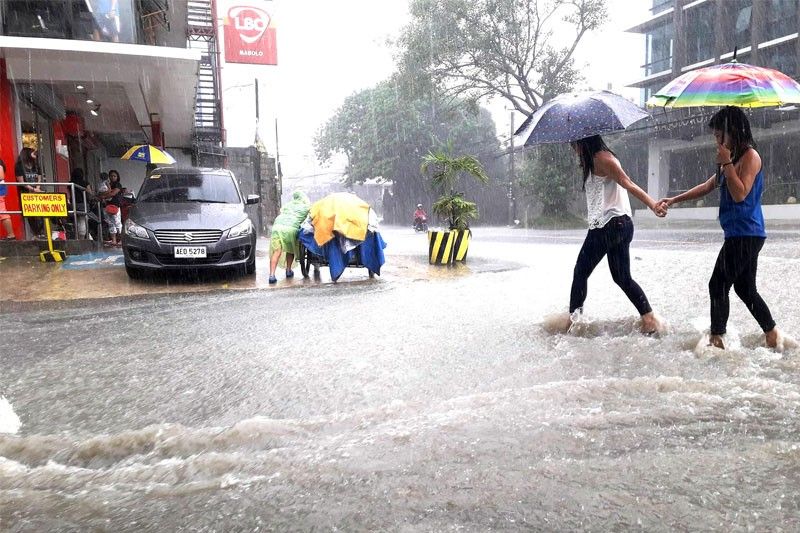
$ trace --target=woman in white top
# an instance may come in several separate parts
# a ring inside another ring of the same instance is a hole
[[[582,170],[587,203],[589,229],[575,266],[570,298],[570,315],[581,311],[587,295],[588,278],[605,255],[608,259],[608,263],[613,279],[634,305],[642,318],[641,331],[646,334],[653,334],[658,328],[658,324],[644,291],[631,277],[629,247],[634,233],[628,191],[660,217],[666,214],[661,206],[627,176],[615,155],[598,135],[569,143],[578,156]]]

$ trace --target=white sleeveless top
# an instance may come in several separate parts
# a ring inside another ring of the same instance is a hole
[[[614,217],[625,215],[631,216],[632,214],[629,198],[626,190],[615,181],[611,179],[597,176],[590,172],[585,184],[589,229],[602,228]]]

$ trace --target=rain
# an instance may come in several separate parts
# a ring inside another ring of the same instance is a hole
[[[0,13],[0,309],[0,531],[671,531],[675,530],[792,531],[800,529],[800,313],[794,297],[800,290],[800,209],[797,204],[800,122],[798,3],[763,0],[417,0],[357,1],[215,0],[4,0]]]

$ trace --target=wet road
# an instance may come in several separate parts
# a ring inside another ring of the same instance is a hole
[[[602,264],[590,280],[586,322],[571,336],[547,332],[547,316],[564,310],[582,232],[535,232],[495,229],[477,230],[468,267],[452,270],[424,266],[425,237],[401,229],[385,232],[391,254],[410,271],[372,280],[355,270],[340,284],[309,284],[286,290],[154,296],[127,302],[66,303],[50,311],[39,305],[0,315],[0,390],[10,403],[0,405],[0,430],[22,422],[16,435],[0,435],[0,529],[23,531],[98,529],[114,531],[351,530],[427,531],[450,530],[797,530],[800,526],[800,353],[792,349],[780,355],[761,347],[756,324],[738,300],[732,299],[730,351],[695,350],[707,320],[706,286],[719,246],[720,233],[637,231],[633,251],[633,273],[671,329],[661,339],[638,336],[635,313]],[[776,233],[761,252],[759,287],[780,326],[797,337],[800,239],[789,231]]]

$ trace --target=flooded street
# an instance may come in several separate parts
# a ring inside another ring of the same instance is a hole
[[[545,318],[566,310],[572,271],[583,233],[476,228],[467,268],[427,267],[425,235],[398,228],[386,232],[388,265],[401,259],[416,266],[407,274],[368,280],[365,271],[348,272],[339,284],[302,284],[288,289],[155,296],[143,299],[68,303],[0,314],[0,390],[10,404],[0,406],[0,431],[12,431],[17,416],[21,424],[16,434],[0,434],[0,529],[10,531],[81,530],[138,531],[343,530],[423,531],[550,530],[797,530],[800,526],[800,351],[779,354],[763,348],[757,324],[732,292],[729,351],[695,349],[708,322],[707,284],[722,238],[718,232],[638,230],[631,250],[633,274],[670,327],[662,338],[639,336],[635,310],[612,281],[604,261],[590,278],[586,322],[569,335],[548,333]],[[759,259],[759,288],[783,331],[798,337],[798,243],[795,231],[772,232]]]

